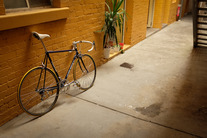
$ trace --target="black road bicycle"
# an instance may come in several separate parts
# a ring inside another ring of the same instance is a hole
[[[35,67],[31,69],[24,75],[19,84],[18,91],[18,96],[17,96],[20,107],[27,113],[31,115],[37,116],[41,116],[52,110],[58,98],[60,89],[73,83],[83,90],[87,90],[93,86],[96,76],[96,67],[95,63],[93,59],[90,55],[86,54],[81,54],[77,49],[77,44],[82,43],[88,43],[92,45],[92,47],[89,52],[93,50],[95,43],[88,41],[79,41],[73,42],[73,49],[68,50],[54,51],[47,51],[47,50],[42,40],[43,39],[50,36],[47,34],[40,34],[36,32],[32,32],[33,36],[37,39],[41,41],[45,51],[45,56],[44,61],[41,66]],[[65,77],[65,79],[61,79],[51,59],[50,54],[55,53],[59,53],[62,52],[74,52],[76,53],[69,68]],[[67,79],[72,67],[74,63],[73,76],[74,80],[70,82]],[[47,67],[48,63],[48,58],[53,70],[52,70]]]

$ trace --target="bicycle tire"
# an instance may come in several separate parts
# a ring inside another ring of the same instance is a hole
[[[80,55],[77,59],[75,63],[75,64],[73,72],[74,81],[76,82],[78,87],[83,90],[86,90],[92,87],[95,81],[96,75],[96,65],[93,59],[90,55],[86,54],[82,55]]]
[[[54,72],[50,69],[42,67],[34,67],[25,74],[21,80],[19,84],[17,96],[18,101],[21,108],[27,113],[34,116],[41,116],[47,113],[52,110],[58,98],[59,94],[59,88],[58,79]]]

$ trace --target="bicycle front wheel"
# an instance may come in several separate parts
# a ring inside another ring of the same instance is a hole
[[[38,116],[39,116],[43,115],[51,110],[54,106],[58,98],[59,92],[59,87],[58,80],[56,76],[53,72],[53,71],[47,68],[40,67],[36,67],[30,70],[25,74],[20,82],[18,89],[18,101],[21,108],[27,113],[31,115]]]
[[[74,68],[73,75],[74,79],[79,87],[81,88],[79,89],[86,90],[92,87],[94,83],[96,76],[96,67],[95,63],[93,59],[90,55],[86,54],[79,56],[78,59],[76,61]]]

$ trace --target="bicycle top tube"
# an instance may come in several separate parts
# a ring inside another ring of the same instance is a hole
[[[94,40],[93,42],[83,40],[81,41],[77,41],[73,42],[73,49],[69,50],[54,51],[47,51],[47,50],[42,40],[43,39],[47,37],[50,37],[50,35],[46,34],[41,34],[36,32],[32,32],[33,36],[37,39],[40,40],[46,52],[52,53],[65,52],[70,52],[78,50],[77,49],[77,44],[82,43],[87,43],[91,44],[92,47],[88,50],[88,52],[92,51],[94,48],[95,44]],[[96,51],[96,48],[95,49]]]

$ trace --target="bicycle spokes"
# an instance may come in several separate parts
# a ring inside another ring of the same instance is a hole
[[[44,114],[50,111],[54,105],[57,100],[59,92],[59,84],[54,73],[50,70],[46,68],[44,69],[41,67],[36,67],[29,71],[24,77],[20,83],[20,86],[18,94],[18,99],[21,106],[26,112],[32,115],[36,115],[39,116]]]

